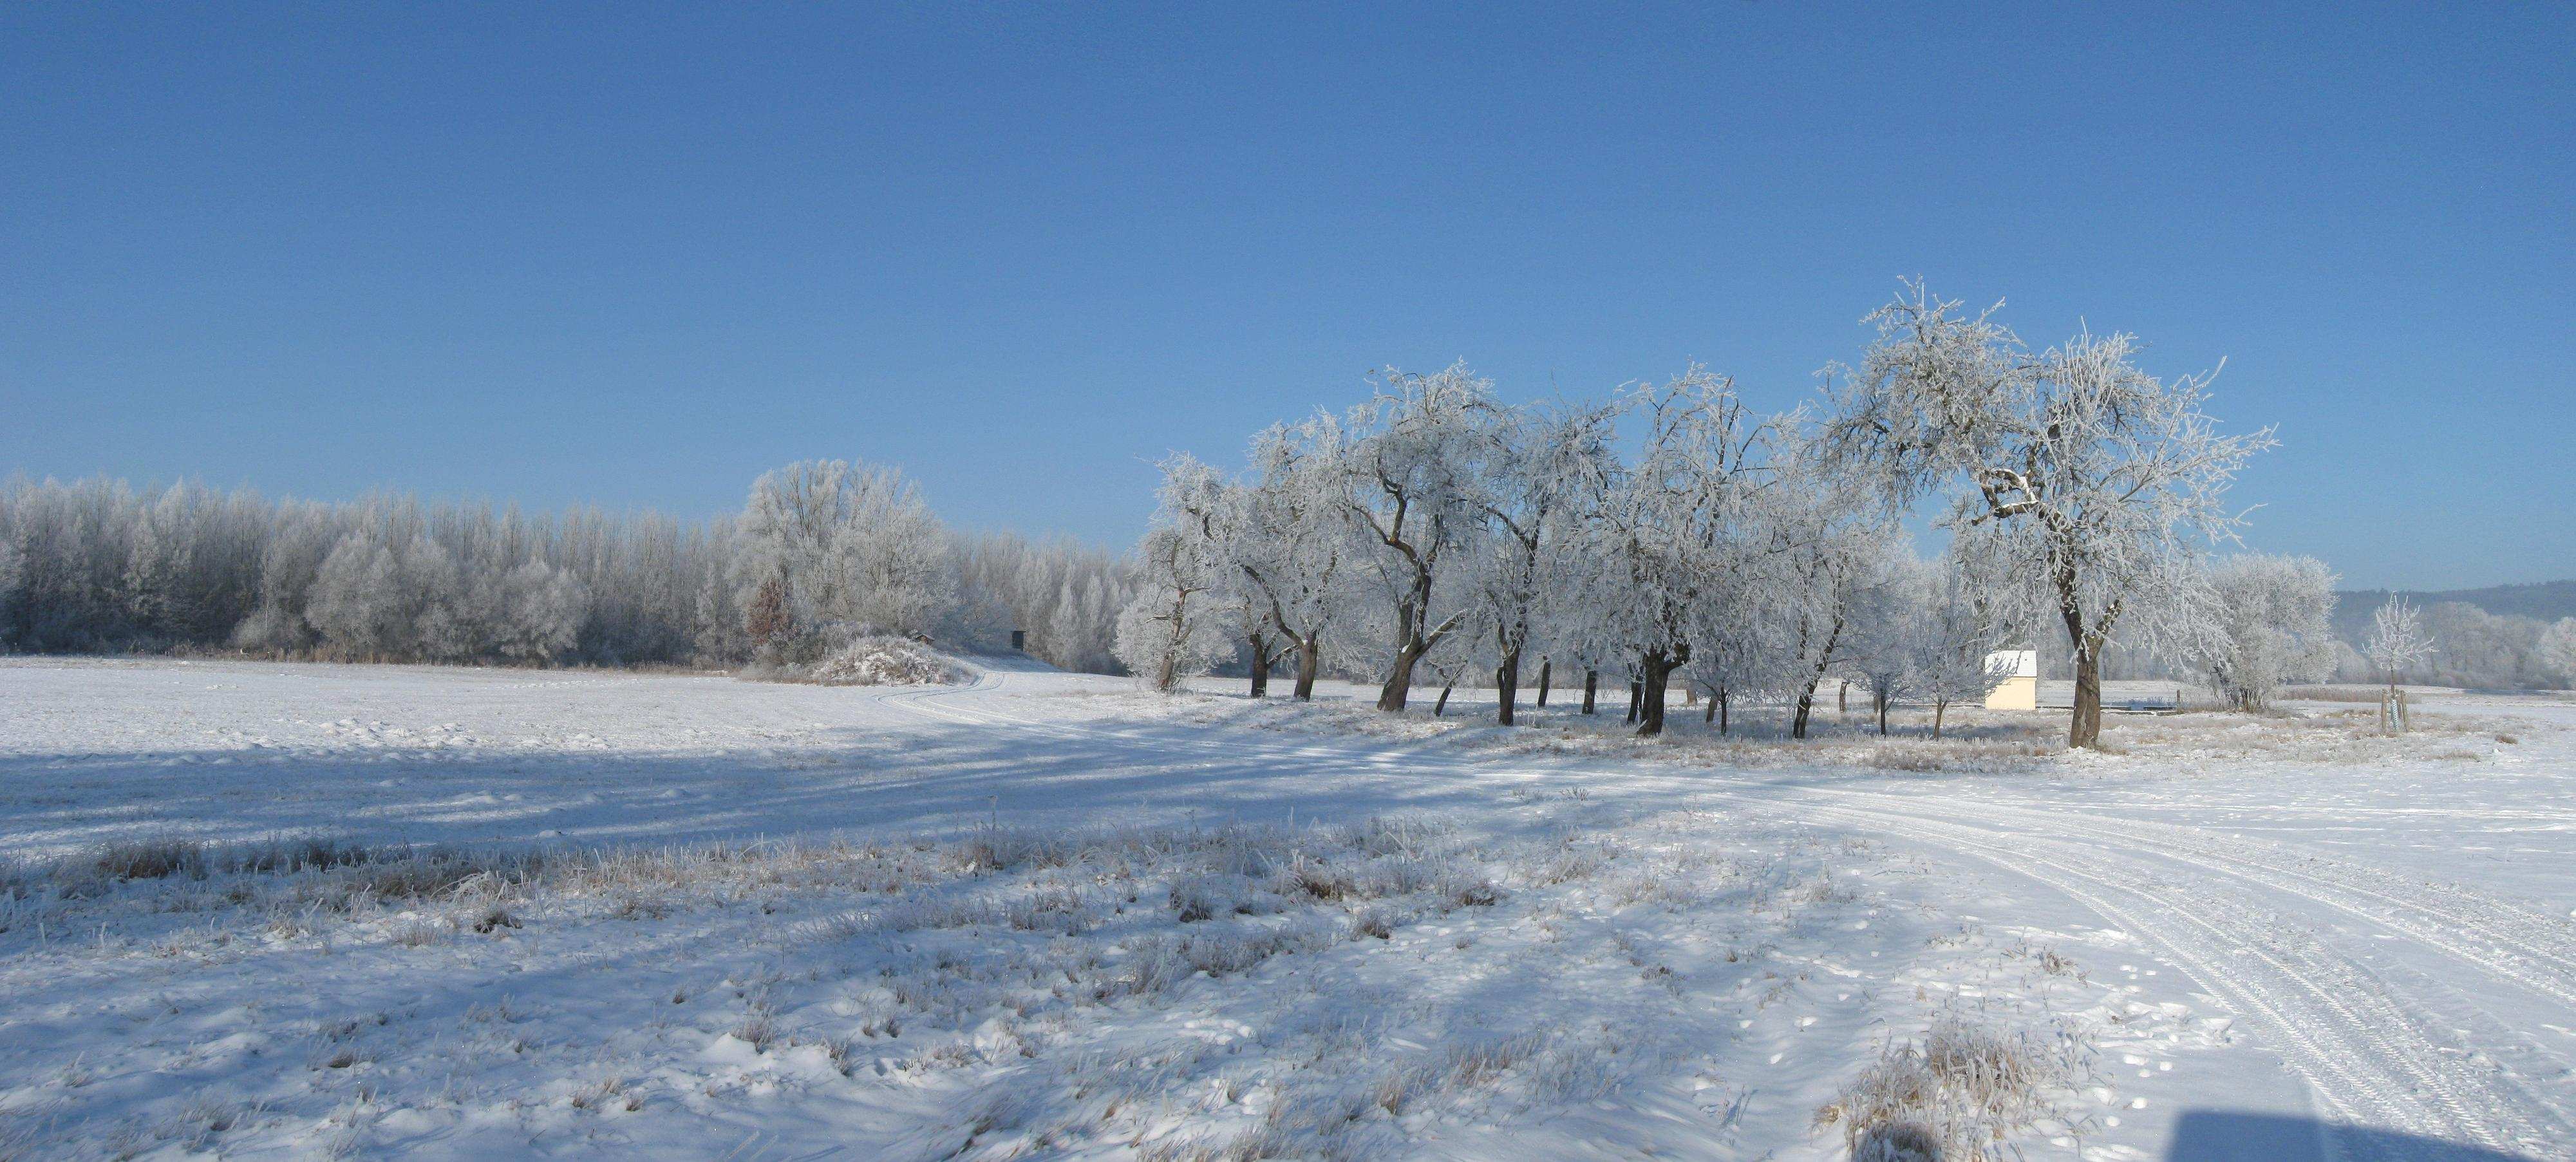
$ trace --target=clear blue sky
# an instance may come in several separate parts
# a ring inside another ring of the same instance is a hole
[[[766,466],[821,455],[901,463],[954,522],[1122,542],[1142,529],[1156,457],[1175,447],[1229,460],[1259,424],[1362,398],[1366,368],[1469,360],[1513,396],[1586,395],[1705,360],[1769,407],[1805,398],[1814,368],[1865,343],[1856,319],[1914,273],[1956,297],[2009,299],[2008,320],[2039,342],[2090,324],[2142,333],[2160,374],[2226,364],[2214,410],[2233,427],[2278,423],[2283,446],[2241,480],[2258,548],[2323,555],[2354,585],[2441,587],[2576,576],[2576,6],[2540,4],[2000,8],[1735,4],[1624,10],[1026,7],[895,12],[883,7],[18,5],[0,10],[0,473],[179,478],[329,499],[384,485],[439,496],[722,512]]]

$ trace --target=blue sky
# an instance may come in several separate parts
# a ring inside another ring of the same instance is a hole
[[[2278,424],[2283,445],[2242,478],[2256,548],[2322,555],[2352,584],[2432,588],[2576,576],[2576,68],[2576,6],[1907,7],[1741,4],[1551,12],[1493,7],[893,8],[15,5],[0,21],[0,473],[180,478],[330,499],[384,485],[428,494],[709,514],[733,508],[759,470],[801,457],[856,457],[904,465],[955,523],[1123,542],[1143,527],[1156,457],[1177,447],[1228,460],[1260,424],[1364,397],[1368,368],[1470,362],[1514,397],[1587,396],[1704,360],[1768,407],[1807,399],[1816,367],[1865,343],[1857,318],[1915,273],[1953,297],[2008,300],[2007,321],[2042,343],[2079,325],[2138,332],[2161,375],[2225,365],[2213,411],[2234,428]]]

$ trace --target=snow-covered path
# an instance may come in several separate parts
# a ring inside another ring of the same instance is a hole
[[[2141,734],[2128,756],[2069,756],[1987,772],[1900,772],[1820,763],[1711,765],[1687,747],[1546,746],[1453,719],[1353,738],[1319,707],[1144,699],[1103,678],[1003,672],[971,687],[878,692],[741,684],[727,679],[206,663],[0,663],[0,818],[7,854],[42,859],[112,839],[180,833],[216,842],[324,832],[379,843],[650,845],[713,839],[957,835],[993,823],[1030,831],[1278,822],[1437,819],[1494,841],[1545,846],[1581,832],[1617,849],[1697,826],[1668,869],[1695,867],[1688,843],[1885,846],[1856,871],[1876,902],[1711,942],[1697,905],[1669,904],[1655,921],[1579,904],[1532,884],[1510,906],[1316,959],[1410,1012],[1479,1010],[1468,984],[1511,976],[1527,1029],[1597,1023],[1597,1037],[1691,1032],[1579,1117],[1566,1103],[1537,1122],[1494,1116],[1406,1125],[1413,1151],[1450,1157],[1539,1156],[1596,1141],[1722,1157],[1831,1156],[1831,1143],[1803,1130],[1805,1111],[1862,1062],[1814,1055],[1807,1027],[1855,1051],[1913,1022],[1895,988],[1921,998],[1962,960],[1921,957],[1945,930],[2019,955],[2061,954],[2094,983],[2050,1003],[2084,1004],[2101,1040],[2092,1112],[2046,1143],[2087,1158],[2567,1158],[2576,1139],[2576,732],[2565,706],[2500,702],[2471,708],[2494,722],[2394,745],[2326,733],[2283,749],[2276,724],[2248,724],[2241,738]],[[9,944],[0,961],[43,983],[0,1018],[0,1115],[63,1100],[59,1083],[9,1090],[11,1055],[91,1043],[72,1035],[85,996],[121,995],[119,1021],[159,1020],[144,1011],[201,993],[214,1012],[223,989],[171,975],[173,961]],[[707,927],[527,937],[528,963],[567,980],[649,967],[712,938],[775,960],[774,925],[726,914]],[[1012,1072],[954,1094],[937,1088],[870,1089],[842,1120],[793,1107],[816,1134],[878,1127],[886,1157],[945,1151],[938,1130]],[[397,1151],[470,1156],[495,1147],[468,1096],[407,1109],[369,1132],[417,1121]],[[1184,1023],[1307,1021],[1265,973],[1205,983]],[[1853,989],[1741,1009],[1735,940]],[[702,1117],[743,1125],[717,1076],[769,1076],[721,1038],[705,1060],[652,1072],[709,1094],[686,1098]],[[474,1015],[532,995],[504,973],[453,1004]],[[1717,1103],[1660,1104],[1647,1080],[1683,1071]],[[1565,924],[1627,949],[1596,968],[1553,935]],[[2074,986],[1981,985],[1954,993],[1981,1006]],[[510,1124],[532,1144],[574,1123],[546,1122],[512,1097]],[[1466,975],[1423,979],[1403,959],[1465,957]],[[1078,1025],[1055,1036],[1104,1048],[1128,1043]],[[1637,983],[1635,964],[1670,989],[1612,1003]],[[612,1031],[632,1023],[613,1003],[583,1020]],[[370,995],[353,962],[342,1007]],[[676,1157],[707,1140],[680,1135],[661,1148]]]

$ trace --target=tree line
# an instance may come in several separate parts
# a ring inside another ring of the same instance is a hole
[[[1783,701],[1802,737],[1821,683],[1836,676],[1863,684],[1880,710],[1901,697],[1946,707],[1993,688],[1988,652],[2014,645],[2050,651],[2075,678],[2070,741],[2098,742],[2103,662],[2112,642],[2199,672],[2236,705],[2259,709],[2284,682],[2325,676],[2334,666],[2332,573],[2314,559],[2223,555],[2244,521],[2224,496],[2244,461],[2273,445],[2270,429],[2225,435],[2205,409],[2209,375],[2160,380],[2137,367],[2134,336],[2082,334],[2035,351],[1995,319],[1913,285],[1865,319],[1878,335],[1858,365],[1829,365],[1822,406],[1757,416],[1726,378],[1695,366],[1661,384],[1626,385],[1601,404],[1510,405],[1462,363],[1432,374],[1381,372],[1370,400],[1256,433],[1245,471],[1231,478],[1186,453],[1166,460],[1154,524],[1138,548],[1142,584],[1117,621],[1117,655],[1150,685],[1167,689],[1229,657],[1242,658],[1260,695],[1274,666],[1293,666],[1295,697],[1310,697],[1317,673],[1339,670],[1377,682],[1379,709],[1402,711],[1426,675],[1440,686],[1439,712],[1462,676],[1490,682],[1503,724],[1534,670],[1543,702],[1557,672],[1580,677],[1587,711],[1603,675],[1633,687],[1639,733],[1660,733],[1675,680],[1705,691],[1720,729],[1731,702],[1750,697]],[[1902,517],[1929,500],[1951,538],[1934,560],[1917,559]]]
[[[143,490],[109,478],[0,484],[0,648],[53,652],[237,652],[273,657],[366,661],[598,666],[792,664],[811,660],[841,641],[869,633],[921,634],[967,650],[1000,650],[1021,630],[1033,655],[1068,669],[1111,670],[1114,619],[1133,589],[1133,566],[1119,556],[1066,541],[958,531],[943,525],[896,470],[813,460],[762,476],[742,514],[693,523],[654,513],[610,514],[591,508],[551,516],[383,493],[344,504],[285,500],[185,483]]]
[[[2463,601],[2436,601],[2416,607],[2421,632],[2432,645],[2396,671],[2397,681],[2474,688],[2526,689],[2576,686],[2576,616],[2553,620],[2512,613],[2497,613]],[[2334,676],[2341,681],[2377,681],[2386,678],[2388,669],[2372,659],[2369,644],[2376,627],[2366,627],[2336,643]],[[2412,605],[2403,595],[2392,595],[2387,601]]]

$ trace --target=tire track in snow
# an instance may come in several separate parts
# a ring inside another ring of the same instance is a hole
[[[1813,811],[1975,856],[2059,891],[2166,950],[2205,988],[2261,1021],[2290,1064],[2337,1115],[2356,1123],[2502,1150],[2543,1150],[2576,1132],[2544,1099],[2500,1072],[2474,1067],[2469,1047],[2439,1036],[2382,981],[2280,915],[2203,887],[2172,884],[2081,844],[1855,807],[1771,800],[1731,793],[1722,796],[1772,811]]]
[[[1974,824],[1984,819],[2010,820],[2039,831],[2076,835],[2154,855],[2204,872],[2237,878],[2314,902],[2402,934],[2505,981],[2576,1009],[2576,925],[2458,886],[2418,880],[2352,862],[2299,854],[2176,825],[2108,820],[2080,812],[2056,812],[1978,805],[1983,817],[1964,817],[1935,807],[1927,812],[1904,796],[1815,787],[1817,793],[1866,798],[1891,810]]]

